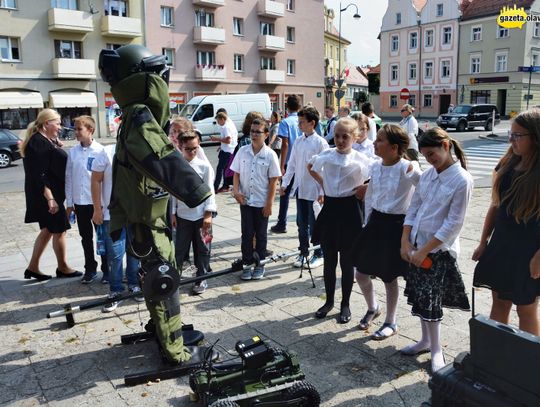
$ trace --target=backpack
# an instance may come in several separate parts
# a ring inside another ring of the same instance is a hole
[[[423,136],[424,132],[424,130],[420,127],[418,127],[418,132],[416,136],[417,140],[418,140]]]

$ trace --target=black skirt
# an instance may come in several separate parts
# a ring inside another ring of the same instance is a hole
[[[360,201],[354,196],[339,198],[325,196],[323,207],[317,218],[312,236],[312,244],[321,244],[322,250],[341,251],[345,251],[350,252],[353,242],[355,241],[362,229],[363,217],[363,209]]]
[[[406,277],[409,266],[400,256],[401,238],[405,215],[397,214],[387,214],[374,210],[370,216],[369,221],[353,244],[352,250],[353,264],[359,272],[381,278],[386,283],[391,282],[399,276]]]
[[[432,267],[428,270],[412,266],[410,267],[404,294],[408,297],[408,304],[412,305],[412,314],[421,318],[426,321],[442,321],[443,313],[442,307],[460,309],[466,311],[470,311],[470,305],[468,299],[456,259],[452,257],[448,251],[444,252],[440,251],[429,255],[433,262]]]

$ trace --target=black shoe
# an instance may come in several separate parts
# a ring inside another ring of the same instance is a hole
[[[24,273],[24,277],[25,279],[29,279],[34,278],[39,281],[45,281],[51,279],[52,277],[51,275],[47,275],[38,273],[36,273],[28,269],[26,269]]]
[[[342,305],[341,308],[339,320],[339,323],[344,324],[350,322],[351,318],[351,313],[350,309],[348,305]]]
[[[56,277],[59,278],[72,278],[79,277],[83,275],[83,273],[79,271],[74,271],[70,273],[64,273],[62,272],[58,269],[56,269]]]
[[[325,303],[323,306],[316,311],[315,316],[317,319],[321,319],[324,318],[333,307],[333,303]]]
[[[286,233],[287,231],[285,227],[277,226],[279,225],[275,225],[270,228],[270,230],[271,232],[276,233]]]
[[[82,284],[89,284],[93,282],[97,277],[97,272],[95,271],[91,271],[93,272],[85,272],[81,281]]]
[[[198,365],[202,364],[207,356],[213,361],[217,360],[220,356],[219,352],[212,349],[211,356],[207,354],[210,348],[209,347],[191,346],[186,346],[186,347],[191,355],[190,359],[183,361],[172,361],[165,357],[163,351],[162,352],[163,361],[168,365],[173,366],[179,366],[188,365],[186,366],[194,365]]]

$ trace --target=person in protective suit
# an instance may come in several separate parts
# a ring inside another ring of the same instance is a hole
[[[153,54],[141,45],[127,45],[114,50],[102,50],[99,59],[99,67],[102,79],[110,85],[112,94],[122,110],[122,123],[118,133],[116,152],[113,164],[113,188],[110,206],[111,221],[110,226],[111,237],[115,240],[125,226],[131,229],[131,253],[141,260],[141,285],[157,338],[164,356],[169,362],[178,363],[202,356],[194,354],[201,349],[196,347],[188,349],[183,343],[180,312],[180,298],[178,288],[180,277],[176,267],[170,231],[167,226],[167,204],[170,193],[190,207],[197,206],[211,195],[211,191],[168,139],[169,100],[168,85],[168,69],[165,56]]]

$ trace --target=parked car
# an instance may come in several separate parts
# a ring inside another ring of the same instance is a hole
[[[22,142],[17,135],[7,129],[0,129],[0,168],[4,168],[9,166],[12,162],[16,160],[21,159],[20,149],[20,145]]]
[[[500,116],[497,107],[492,104],[463,104],[455,107],[452,112],[443,114],[438,117],[436,121],[437,125],[443,129],[454,128],[459,132],[465,131],[466,129],[470,131],[474,129],[474,127],[484,127],[486,131],[492,131],[492,115],[495,110],[495,125],[500,124]]]

